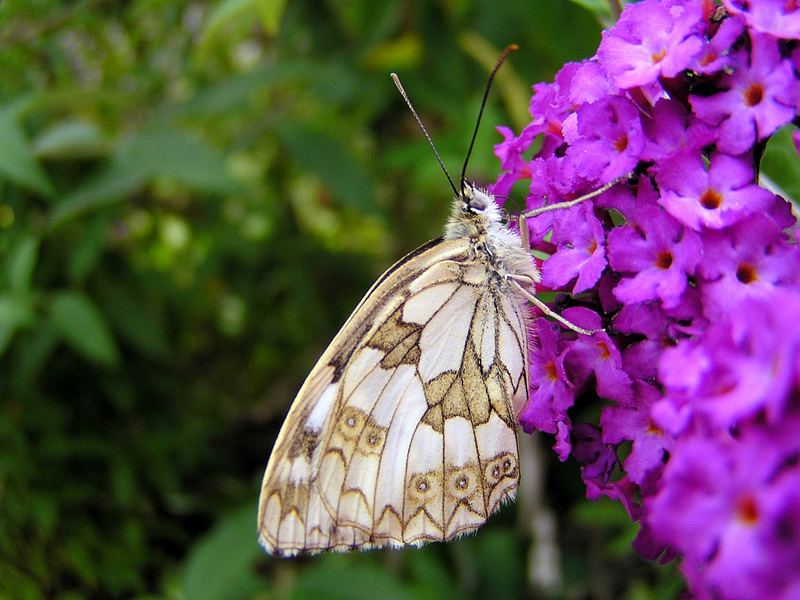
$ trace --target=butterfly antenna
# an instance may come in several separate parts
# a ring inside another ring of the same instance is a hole
[[[451,187],[455,195],[459,194],[431,138],[421,120],[410,101],[398,77],[395,73],[391,73],[391,77],[422,131],[431,147],[435,156]]]
[[[496,63],[488,78],[485,88],[477,120],[462,169],[460,179],[460,185],[462,196],[464,191],[466,170],[477,135],[481,119],[494,78],[500,68],[510,53],[519,49],[518,45],[514,44],[509,44],[503,51]]]

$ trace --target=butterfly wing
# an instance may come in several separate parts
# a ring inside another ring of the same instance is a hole
[[[292,405],[265,472],[259,508],[259,537],[266,550],[278,554],[418,543],[448,539],[479,527],[503,500],[514,495],[518,479],[515,416],[527,399],[527,315],[524,302],[501,292],[500,280],[484,262],[471,260],[468,241],[461,239],[432,243],[407,256],[380,278],[356,309],[312,371]]]

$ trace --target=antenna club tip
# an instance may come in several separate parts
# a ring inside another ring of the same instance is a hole
[[[518,44],[514,43],[511,43],[513,44],[509,44],[506,48],[506,51],[511,52],[517,51],[520,48]]]

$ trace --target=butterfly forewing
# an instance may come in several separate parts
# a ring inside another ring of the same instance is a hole
[[[515,416],[527,399],[527,315],[524,301],[505,294],[488,262],[475,259],[467,239],[459,238],[425,246],[393,266],[367,294],[310,374],[296,398],[277,441],[264,477],[259,508],[259,538],[268,551],[280,554],[389,545],[415,544],[447,539],[475,529],[517,489],[518,473]]]

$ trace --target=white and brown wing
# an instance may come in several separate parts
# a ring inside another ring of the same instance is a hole
[[[502,283],[484,262],[470,260],[468,241],[460,239],[426,245],[396,264],[370,290],[310,374],[296,398],[277,441],[264,476],[259,506],[258,525],[261,544],[272,554],[289,554],[445,540],[480,527],[503,500],[514,496],[518,480],[515,416],[528,398],[526,302],[500,290]]]

